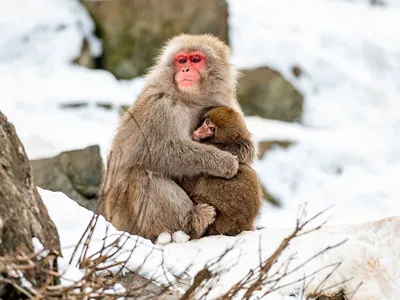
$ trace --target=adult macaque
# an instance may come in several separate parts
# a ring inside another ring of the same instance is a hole
[[[164,233],[164,242],[169,242],[172,233],[182,231],[192,237],[199,237],[215,219],[215,210],[212,206],[205,204],[194,205],[186,193],[176,182],[184,178],[207,175],[230,179],[238,172],[238,159],[230,153],[220,150],[215,147],[192,141],[191,135],[200,120],[201,113],[206,106],[228,105],[241,113],[236,97],[236,73],[228,61],[230,53],[229,47],[215,37],[208,35],[180,35],[170,40],[163,49],[155,65],[148,75],[148,82],[138,99],[132,105],[122,118],[111,148],[111,158],[104,183],[104,196],[99,205],[99,213],[103,214],[117,229],[142,236],[154,241],[160,233]]]
[[[197,180],[189,179],[182,185],[195,203],[212,205],[216,208],[217,214],[215,222],[211,224],[205,234],[206,235],[224,234],[225,235],[237,235],[243,231],[254,230],[254,221],[258,215],[261,207],[262,199],[262,190],[256,173],[249,165],[252,161],[255,154],[252,147],[251,136],[245,125],[242,115],[231,108],[226,106],[222,107],[213,108],[204,115],[204,120],[201,125],[193,134],[193,139],[200,142],[212,145],[222,150],[227,151],[237,156],[239,160],[239,171],[232,179],[228,179],[206,176],[200,176]]]

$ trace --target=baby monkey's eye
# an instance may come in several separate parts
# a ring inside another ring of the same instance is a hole
[[[182,58],[179,60],[179,64],[180,62],[182,64],[187,62],[188,61],[184,58]]]
[[[205,122],[206,125],[209,125],[210,124],[210,120],[208,119],[206,119]]]
[[[215,127],[210,127],[210,131],[214,133],[215,131]]]

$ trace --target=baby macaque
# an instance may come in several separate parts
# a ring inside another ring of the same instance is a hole
[[[237,235],[243,231],[254,230],[253,223],[260,211],[262,200],[262,192],[257,173],[249,166],[254,157],[254,148],[251,141],[251,136],[245,125],[242,115],[226,105],[213,108],[205,113],[203,122],[200,126],[193,134],[192,139],[204,143],[215,146],[221,150],[227,151],[236,156],[239,161],[239,169],[237,174],[231,179],[227,179],[209,176],[202,176],[190,184],[182,186],[189,193],[192,200],[197,204],[205,203],[216,207],[217,216],[215,222],[210,225],[204,235],[215,235],[219,234],[230,235]]]

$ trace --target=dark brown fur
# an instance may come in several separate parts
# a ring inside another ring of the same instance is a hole
[[[205,114],[204,118],[209,118],[216,127],[216,130],[213,136],[204,140],[204,143],[215,146],[222,150],[227,151],[238,156],[240,164],[238,173],[231,179],[227,179],[208,176],[202,176],[196,181],[186,181],[183,185],[186,191],[190,193],[191,199],[198,204],[203,203],[211,205],[215,207],[217,212],[217,217],[215,222],[210,225],[205,235],[214,235],[218,234],[231,235],[236,235],[243,231],[250,230],[254,230],[253,223],[260,211],[262,200],[262,191],[257,174],[249,165],[253,160],[255,155],[251,140],[251,136],[246,127],[242,116],[229,107],[218,107],[211,110]]]
[[[148,76],[148,83],[137,100],[123,116],[111,147],[112,158],[103,183],[105,195],[99,204],[98,212],[106,217],[117,229],[155,240],[160,233],[182,230],[192,237],[199,237],[215,217],[215,209],[208,205],[194,205],[183,189],[177,184],[176,180],[205,174],[225,178],[232,178],[238,171],[238,161],[233,155],[209,145],[202,144],[191,140],[190,134],[199,122],[201,112],[205,107],[215,105],[228,105],[241,113],[236,97],[236,73],[228,62],[229,48],[217,38],[207,35],[180,35],[169,41],[163,50],[155,66]],[[180,51],[202,51],[206,57],[206,70],[200,74],[201,79],[198,91],[192,92],[181,92],[175,84],[173,58]],[[152,179],[148,180],[151,173]]]

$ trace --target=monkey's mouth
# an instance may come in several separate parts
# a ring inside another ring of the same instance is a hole
[[[195,85],[196,81],[194,80],[186,79],[184,79],[179,82],[179,86],[184,87],[192,86]]]

